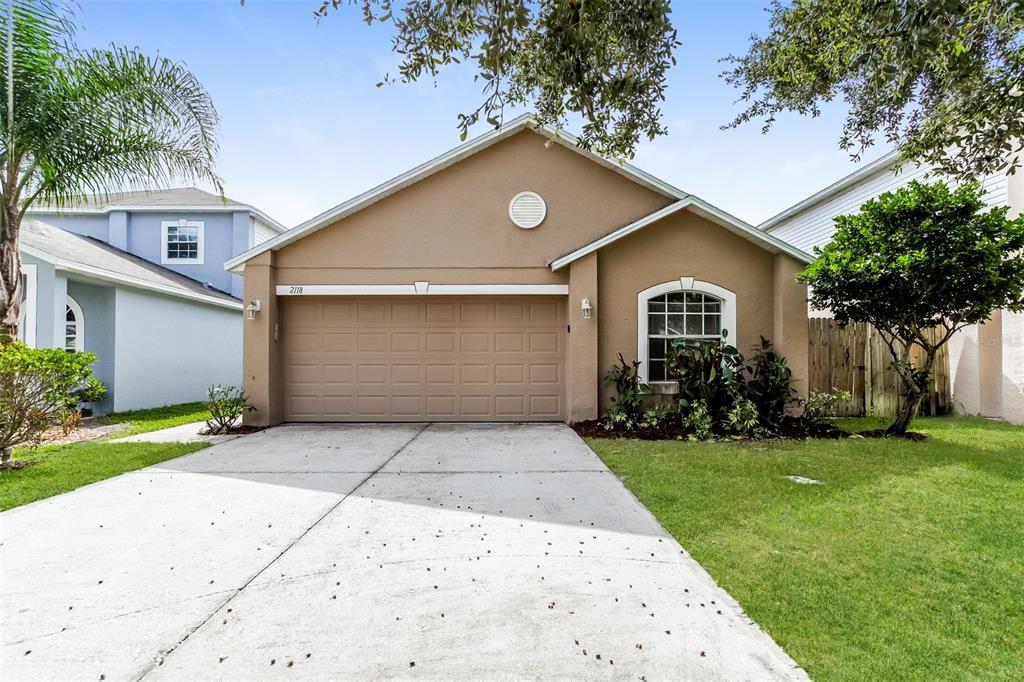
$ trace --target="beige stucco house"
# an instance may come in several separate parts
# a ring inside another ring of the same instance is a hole
[[[244,387],[258,409],[246,418],[257,425],[288,421],[576,421],[595,418],[609,396],[600,379],[619,354],[640,360],[644,380],[664,381],[664,344],[676,336],[722,338],[746,351],[765,335],[788,357],[799,389],[807,385],[807,293],[794,277],[809,255],[632,166],[611,162],[581,149],[570,135],[536,127],[521,116],[228,261],[227,268],[244,276]]]

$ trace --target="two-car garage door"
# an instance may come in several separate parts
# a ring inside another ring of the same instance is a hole
[[[284,416],[287,421],[557,421],[564,419],[565,349],[566,341],[565,298],[558,296],[505,297],[406,297],[287,298],[282,301],[281,329],[284,370]]]

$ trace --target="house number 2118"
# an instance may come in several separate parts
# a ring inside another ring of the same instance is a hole
[[[289,294],[303,294],[303,286],[292,286],[291,285]]]

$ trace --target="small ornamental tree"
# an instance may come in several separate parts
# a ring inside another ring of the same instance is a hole
[[[952,191],[942,183],[928,184],[912,182],[907,186],[864,203],[859,214],[836,217],[834,240],[816,254],[820,257],[797,277],[811,288],[811,304],[820,309],[830,309],[838,323],[863,322],[871,324],[886,342],[893,358],[892,366],[902,379],[905,399],[899,415],[886,431],[887,436],[905,434],[929,385],[936,352],[961,328],[985,321],[995,309],[1024,310],[1024,217],[1008,219],[1006,206],[986,210],[977,185],[967,185]],[[911,363],[911,350],[914,345],[923,350],[924,361]],[[935,338],[928,333],[932,327],[941,330]]]

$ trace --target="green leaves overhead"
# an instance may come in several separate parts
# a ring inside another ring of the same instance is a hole
[[[727,57],[731,67],[722,77],[739,89],[745,108],[726,128],[760,119],[766,132],[784,110],[817,117],[825,103],[841,98],[849,108],[839,143],[856,157],[879,137],[898,144],[904,158],[934,164],[949,176],[966,181],[1021,164],[1021,142],[1024,138],[1024,6],[1016,0],[879,0],[867,3],[844,0],[799,0],[786,4],[773,0],[769,33],[764,38],[754,36],[747,54]]]
[[[468,61],[476,62],[476,77],[483,85],[483,101],[475,110],[459,115],[458,124],[463,139],[478,120],[498,127],[506,107],[529,106],[541,124],[564,125],[569,115],[579,114],[584,120],[580,142],[585,147],[609,156],[631,158],[641,137],[651,139],[665,133],[659,107],[665,96],[667,70],[675,63],[676,33],[670,22],[668,0],[465,0],[461,1],[411,0],[398,7],[390,0],[325,0],[315,14],[322,17],[344,5],[358,5],[367,24],[384,23],[393,26],[393,49],[401,58],[397,78],[385,78],[385,82],[409,83],[425,77],[435,78],[444,67]]]

